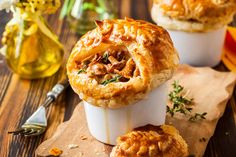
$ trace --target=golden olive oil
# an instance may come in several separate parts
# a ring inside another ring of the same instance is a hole
[[[29,79],[41,78],[45,77],[50,76],[56,72],[59,68],[63,59],[63,49],[56,37],[47,26],[45,22],[39,18],[40,24],[30,19],[24,20],[26,19],[18,19],[23,21],[15,23],[10,21],[6,27],[5,31],[3,35],[2,42],[4,46],[5,56],[6,56],[6,60],[9,66],[13,71],[21,76],[21,77]]]

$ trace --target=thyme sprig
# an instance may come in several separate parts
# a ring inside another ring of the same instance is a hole
[[[83,60],[82,67],[77,73],[78,74],[86,72],[86,68],[87,69],[90,62],[89,60],[85,60],[84,62]]]
[[[118,75],[114,77],[114,78],[103,81],[101,84],[105,86],[106,85],[113,82],[118,82],[119,80],[122,76]]]
[[[173,81],[175,82],[171,85],[173,86],[173,91],[170,92],[168,96],[169,96],[169,100],[172,102],[173,106],[172,108],[168,106],[167,107],[167,113],[171,113],[169,114],[173,117],[175,113],[179,112],[185,115],[191,112],[192,110],[192,108],[191,107],[187,107],[187,105],[191,105],[193,100],[194,99],[189,99],[182,95],[181,96],[182,91],[183,93],[184,87],[180,85],[179,84],[177,81]]]
[[[79,74],[87,71],[83,68],[81,69],[76,73]]]
[[[201,113],[194,113],[194,115],[191,114],[192,110],[193,110],[192,106],[193,102],[193,98],[190,99],[185,96],[187,95],[183,95],[184,87],[180,85],[178,81],[174,81],[173,85],[172,83],[173,89],[169,94],[169,100],[172,104],[172,107],[167,106],[167,114],[168,112],[171,116],[172,118],[175,114],[176,113],[180,113],[190,117],[189,120],[189,121],[193,121],[192,122],[204,119],[206,119],[207,112]]]
[[[189,121],[194,121],[192,122],[197,121],[202,119],[206,119],[205,115],[206,117],[207,113],[205,112],[203,113],[195,113],[195,115],[191,116],[189,119]]]

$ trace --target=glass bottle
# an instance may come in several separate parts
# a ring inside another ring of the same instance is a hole
[[[116,18],[117,16],[117,9],[116,0],[66,0],[62,9],[61,15],[62,17],[66,15],[71,27],[75,29],[77,33],[81,35],[86,33],[88,31],[96,27],[94,21],[97,20],[109,19]]]
[[[41,15],[32,13],[25,13],[23,14],[15,12],[12,20],[8,22],[5,28],[5,32],[3,34],[2,42],[3,46],[1,51],[5,56],[7,63],[12,70],[23,78],[31,79],[47,77],[53,75],[59,68],[62,62],[63,58],[63,48],[59,41],[57,37],[49,28],[47,24]]]

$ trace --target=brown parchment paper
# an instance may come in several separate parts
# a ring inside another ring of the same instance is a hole
[[[232,93],[236,78],[236,74],[225,72],[218,72],[209,68],[195,68],[185,65],[181,65],[176,72],[173,78],[169,82],[169,90],[172,90],[171,85],[174,80],[178,80],[180,84],[184,86],[186,90],[190,90],[188,96],[195,99],[194,110],[191,112],[207,112],[206,120],[193,123],[188,121],[188,119],[184,116],[178,115],[173,118],[168,115],[166,119],[166,123],[174,125],[180,132],[180,133],[189,145],[189,150],[190,154],[193,154],[198,157],[204,154],[208,141],[213,134],[218,120],[222,116],[226,106],[226,104]],[[70,120],[59,125],[53,136],[42,143],[37,149],[35,153],[37,157],[45,157],[50,156],[49,150],[56,147],[64,151],[59,157],[109,157],[112,147],[113,146],[106,145],[93,138],[89,132],[87,125],[82,102],[77,105]],[[204,142],[199,142],[203,136],[207,140]],[[78,146],[74,148],[69,148],[70,144]]]
[[[177,128],[180,132],[180,133],[186,141],[189,146],[189,150],[190,154],[199,157],[203,156],[208,142],[211,137],[214,133],[219,118],[223,115],[227,102],[231,96],[233,91],[236,79],[236,74],[228,72],[219,72],[214,70],[210,68],[195,68],[185,65],[181,65],[177,70],[174,75],[172,79],[168,83],[169,89],[167,90],[172,90],[172,84],[174,80],[178,80],[180,85],[184,86],[184,88],[188,93],[188,97],[193,99],[193,109],[192,113],[200,113],[207,112],[206,120],[202,120],[195,122],[190,122],[188,117],[178,114],[172,117],[168,114],[166,118],[166,123],[171,124]],[[202,140],[203,137],[206,140]]]

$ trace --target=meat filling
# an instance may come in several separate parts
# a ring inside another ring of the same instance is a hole
[[[120,81],[121,82],[125,82],[129,81],[132,77],[136,77],[140,75],[139,70],[134,61],[130,56],[128,52],[123,50],[115,50],[107,49],[109,50],[105,51],[103,55],[99,54],[97,54],[94,56],[87,58],[81,62],[77,64],[79,69],[78,74],[82,73],[86,73],[89,77],[96,79],[96,81],[100,84],[106,85],[107,84],[112,82],[116,82]]]

